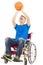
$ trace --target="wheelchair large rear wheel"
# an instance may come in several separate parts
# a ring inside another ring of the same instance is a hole
[[[28,46],[28,60],[30,64],[34,63],[34,62],[36,59],[37,52],[36,49],[36,45],[31,42],[30,42]]]

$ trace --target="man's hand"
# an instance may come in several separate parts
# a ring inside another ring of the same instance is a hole
[[[15,20],[18,13],[18,10],[13,17],[12,19],[12,23],[15,28],[16,24]]]
[[[22,12],[26,18],[27,20],[27,24],[29,27],[30,23],[30,19],[28,15],[22,10]]]

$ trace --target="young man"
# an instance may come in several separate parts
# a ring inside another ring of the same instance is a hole
[[[30,19],[27,14],[23,11],[22,12],[24,15],[25,16],[21,15],[19,19],[20,25],[16,24],[15,20],[18,12],[16,12],[13,18],[12,23],[14,27],[14,28],[16,31],[16,35],[15,39],[10,38],[6,38],[5,42],[6,50],[6,55],[2,56],[5,58],[7,58],[11,59],[11,46],[18,45],[18,47],[16,55],[14,58],[14,61],[19,61],[21,53],[22,53],[22,48],[23,50],[25,40],[27,40],[29,28],[30,28]],[[23,23],[27,22],[26,23],[26,24]]]

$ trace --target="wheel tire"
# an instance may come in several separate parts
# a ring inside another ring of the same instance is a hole
[[[37,53],[36,52],[36,45],[31,42],[30,43],[30,44],[28,48],[28,60],[30,64],[33,64],[35,62]],[[33,61],[31,57],[33,57],[31,55],[33,51],[31,51],[33,45],[34,49],[35,53],[34,51],[35,55],[34,53],[34,58]]]
[[[4,60],[4,63],[7,64],[8,62],[8,60]]]
[[[28,59],[24,58],[24,65],[27,65],[27,60]]]

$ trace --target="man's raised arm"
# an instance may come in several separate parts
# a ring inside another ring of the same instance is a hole
[[[19,12],[16,12],[12,19],[12,23],[15,28],[16,24],[15,20],[18,13]]]
[[[30,26],[30,19],[28,15],[23,11],[22,12],[26,18],[27,20],[27,25]]]

